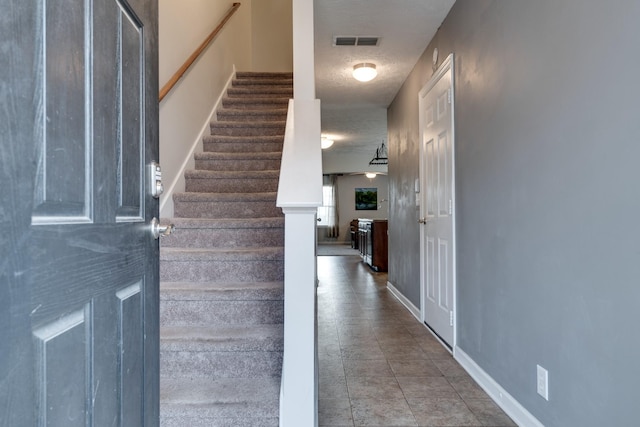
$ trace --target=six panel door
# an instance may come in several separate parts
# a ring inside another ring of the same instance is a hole
[[[1,78],[14,88],[10,99],[15,127],[6,129],[12,136],[0,159],[12,192],[2,194],[2,222],[11,229],[9,238],[1,242],[11,246],[3,271],[0,295],[10,314],[2,331],[0,369],[0,425],[83,426],[152,426],[158,423],[159,317],[158,245],[147,226],[158,211],[158,204],[146,188],[146,165],[158,157],[157,126],[157,5],[155,0],[58,0],[28,1],[23,4],[2,0],[3,11],[12,10],[16,31],[9,36],[17,48],[12,53],[11,73]]]

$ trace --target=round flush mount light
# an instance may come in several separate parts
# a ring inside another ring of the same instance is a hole
[[[377,76],[376,65],[372,63],[361,63],[353,66],[353,77],[357,80],[363,82],[367,82],[373,79]]]
[[[334,144],[334,140],[331,139],[326,137],[321,137],[321,149],[326,149],[330,147]]]
[[[365,176],[370,179],[371,179],[375,178],[377,174],[374,172],[369,172],[365,173]]]

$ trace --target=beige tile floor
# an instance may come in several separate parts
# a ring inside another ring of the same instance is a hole
[[[488,426],[499,427],[516,425],[495,404],[419,321],[408,312],[386,288],[387,274],[373,272],[356,256],[320,256],[318,262],[319,416],[319,426]]]

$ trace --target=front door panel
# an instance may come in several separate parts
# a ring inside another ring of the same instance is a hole
[[[0,192],[0,220],[10,234],[2,238],[2,246],[10,248],[0,271],[0,297],[10,314],[0,328],[0,425],[75,426],[152,426],[158,423],[158,247],[147,225],[157,213],[158,201],[146,193],[145,165],[157,158],[157,5],[155,0],[137,0],[135,8],[124,0],[95,0],[27,1],[25,7],[9,0],[0,0],[3,10],[12,10],[20,29],[4,36],[12,38],[15,48],[10,72],[2,75],[2,82],[15,88],[11,95],[1,101],[13,127],[4,125],[7,144],[0,155],[4,178],[10,191]]]

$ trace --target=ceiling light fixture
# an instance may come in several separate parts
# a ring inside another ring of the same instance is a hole
[[[321,137],[321,149],[326,149],[330,147],[334,144],[334,140],[330,139],[326,137]]]
[[[363,82],[367,82],[373,79],[377,76],[376,65],[372,63],[361,63],[353,66],[353,77],[357,80]]]
[[[375,178],[377,174],[373,172],[369,172],[365,173],[365,176],[370,179],[371,179]]]

